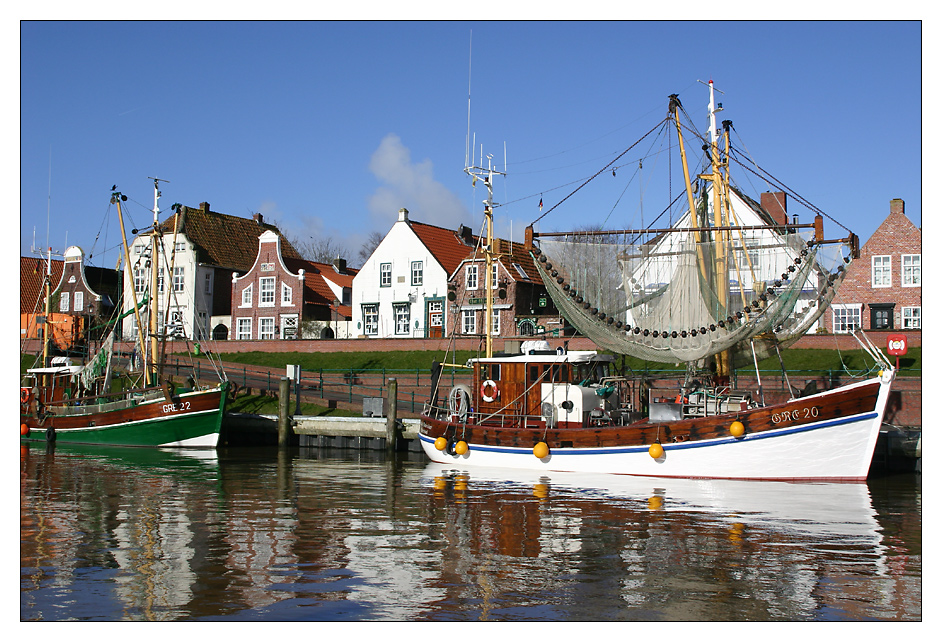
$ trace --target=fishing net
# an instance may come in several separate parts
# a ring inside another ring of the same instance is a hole
[[[578,234],[554,238],[540,237],[540,252],[534,260],[554,302],[568,322],[602,348],[654,362],[695,362],[728,350],[732,368],[752,362],[754,349],[759,360],[774,353],[775,346],[786,347],[810,330],[827,308],[846,271],[840,246],[810,244],[811,231],[743,227],[727,231],[692,231],[689,214],[675,225],[676,230],[659,234],[627,236]]]

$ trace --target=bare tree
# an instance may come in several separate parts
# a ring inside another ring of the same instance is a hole
[[[322,263],[332,263],[336,258],[346,259],[348,251],[342,242],[336,241],[330,236],[317,239],[310,236],[308,240],[302,241],[292,242],[299,253],[307,260]]]
[[[383,239],[383,235],[376,231],[372,231],[362,245],[358,253],[358,258],[360,262],[360,268],[367,261]]]

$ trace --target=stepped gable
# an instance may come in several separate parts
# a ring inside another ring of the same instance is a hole
[[[196,247],[199,262],[239,271],[244,273],[251,269],[258,255],[258,237],[269,229],[281,238],[281,249],[283,258],[304,260],[276,226],[264,222],[261,214],[256,214],[250,219],[210,211],[208,203],[201,203],[199,208],[181,207],[178,234],[186,236]],[[166,234],[172,235],[174,231],[174,214],[161,222],[161,230]]]
[[[44,294],[43,286],[45,271],[45,260],[35,257],[21,257],[20,283],[21,303],[21,314],[44,313],[44,304],[37,303]],[[64,264],[62,260],[53,259],[51,263],[51,290],[56,288],[62,277]]]
[[[469,248],[473,249],[478,239],[467,227],[461,226],[458,231],[451,230],[428,224],[407,220],[407,223],[419,239],[445,270],[447,275],[453,274],[463,260],[467,258],[469,252]]]

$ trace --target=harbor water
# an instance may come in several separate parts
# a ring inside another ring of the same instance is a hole
[[[20,544],[20,620],[27,621],[917,621],[922,619],[921,477],[913,474],[878,477],[865,484],[814,484],[666,479],[458,468],[430,464],[421,454],[318,449],[229,448],[211,452],[68,446],[21,445]]]

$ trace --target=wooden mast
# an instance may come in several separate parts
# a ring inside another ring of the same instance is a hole
[[[135,286],[123,219],[123,215],[120,203],[128,198],[119,192],[113,192],[111,202],[116,204],[119,218],[119,222],[125,259],[125,281],[126,287],[130,281],[130,290],[132,294],[133,308],[138,330],[138,342],[142,359],[146,358],[143,336],[141,319]]]

